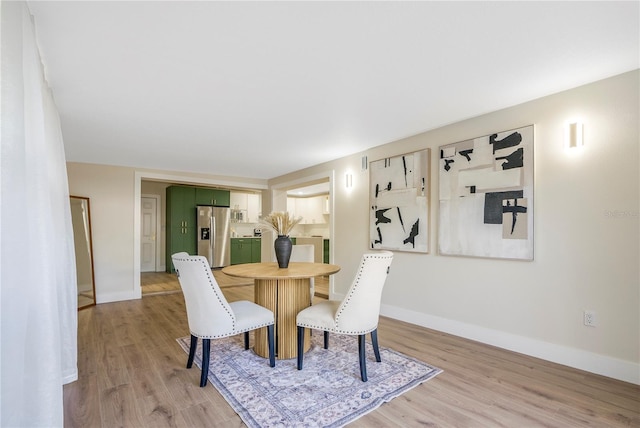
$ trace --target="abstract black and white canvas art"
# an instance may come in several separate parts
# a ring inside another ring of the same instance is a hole
[[[428,204],[429,188],[429,169],[430,149],[424,150],[370,162],[370,248],[427,253],[429,240]]]
[[[440,254],[528,260],[533,260],[534,249],[533,242],[533,160],[534,126],[527,127],[493,134],[440,147],[439,172],[439,229],[438,238]]]

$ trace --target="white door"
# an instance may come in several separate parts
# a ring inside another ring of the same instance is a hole
[[[157,210],[157,201],[155,198],[141,197],[141,252],[140,257],[141,263],[140,272],[156,272],[156,238]]]

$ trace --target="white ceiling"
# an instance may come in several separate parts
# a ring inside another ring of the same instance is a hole
[[[293,189],[287,190],[287,195],[295,197],[305,197],[324,194],[328,194],[330,191],[330,186],[328,181],[326,182],[320,183]]]
[[[113,1],[31,2],[46,71],[61,117],[67,160],[267,179],[465,119],[639,68],[639,2],[309,2]]]

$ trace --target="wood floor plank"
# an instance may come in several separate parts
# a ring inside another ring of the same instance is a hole
[[[179,408],[173,403],[170,395],[165,390],[163,392],[145,395],[139,399],[140,402],[141,414],[146,426],[150,428],[161,428],[165,427],[170,428],[189,427],[193,427],[193,425],[188,424]]]
[[[245,427],[245,425],[237,414],[229,415],[221,415],[219,408],[212,403],[201,403],[186,409],[182,410],[182,414],[187,423],[191,427],[200,427],[223,428]]]
[[[84,310],[78,312],[78,337],[85,338],[82,341],[78,340],[77,347],[77,363],[79,372],[83,373],[88,377],[96,374],[98,365],[98,341],[101,341],[96,324],[96,319],[94,311],[88,311]]]
[[[126,366],[126,361],[120,349],[112,344],[105,343],[101,350],[97,371],[98,379],[98,384],[101,389],[100,390],[130,383],[129,375]]]
[[[74,405],[64,405],[64,419],[65,427],[69,428],[98,427],[102,426],[100,410],[99,395],[99,389],[97,383],[97,377],[94,373],[80,378],[76,381],[65,386],[63,391],[64,403],[74,403]]]
[[[380,317],[379,344],[444,369],[443,373],[431,380],[414,388],[350,424],[350,427],[582,427],[640,427],[640,386],[618,381],[384,317]],[[65,426],[70,427],[201,427],[242,427],[242,421],[213,386],[199,388],[200,370],[196,367],[185,369],[187,356],[175,340],[189,334],[183,296],[179,293],[148,295],[139,300],[98,305],[79,312],[78,345],[79,380],[64,387]],[[253,300],[253,285],[235,285],[222,288],[228,301]]]
[[[99,392],[101,421],[103,427],[111,426],[124,427],[135,426],[142,427],[146,425],[143,421],[140,411],[138,407],[140,402],[138,398],[135,394],[133,388],[130,384],[123,384],[116,386],[103,389]]]

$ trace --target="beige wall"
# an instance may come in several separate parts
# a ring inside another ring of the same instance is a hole
[[[343,267],[336,277],[335,292],[338,297],[350,283],[361,254],[368,249],[368,172],[361,172],[361,156],[366,155],[370,161],[431,147],[431,254],[396,253],[383,296],[382,314],[580,368],[639,383],[640,316],[639,274],[639,176],[638,87],[639,75],[637,71],[457,123],[375,148],[359,154],[270,180],[269,185],[275,186],[329,169],[335,170],[335,205],[334,262]],[[437,254],[438,194],[437,168],[439,146],[531,124],[535,125],[535,261],[528,262],[443,256]],[[563,150],[564,122],[578,116],[585,122],[585,148],[579,156],[571,156]],[[594,310],[597,314],[598,327],[583,326],[583,310]],[[343,185],[346,171],[354,172],[354,188],[348,192]]]
[[[640,74],[636,71],[444,127],[268,181],[273,188],[330,172],[334,174],[332,250],[333,262],[343,267],[335,277],[334,297],[341,297],[352,278],[362,253],[368,249],[368,173],[360,170],[362,154],[370,161],[431,147],[431,254],[396,253],[383,297],[382,314],[620,379],[640,383],[639,202],[639,162],[638,99]],[[535,261],[528,262],[441,256],[437,254],[437,166],[438,146],[531,124],[535,125]],[[68,163],[70,193],[91,198],[98,303],[136,297],[138,276],[134,260],[135,200],[141,189],[135,186],[140,177],[162,177],[165,173],[157,171],[142,173],[135,169]],[[564,121],[578,115],[585,122],[585,147],[580,156],[567,156],[562,147]],[[264,213],[285,203],[271,198],[282,193],[263,190]],[[585,309],[597,311],[598,327],[583,327],[582,316]],[[354,174],[354,187],[348,192],[344,187],[344,175],[348,170]],[[211,175],[200,177],[208,183],[216,181]]]
[[[134,188],[134,169],[119,167],[107,167],[93,164],[67,163],[67,169],[70,194],[90,198],[94,264],[94,272],[96,287],[96,303],[128,299],[133,298],[133,248]]]

